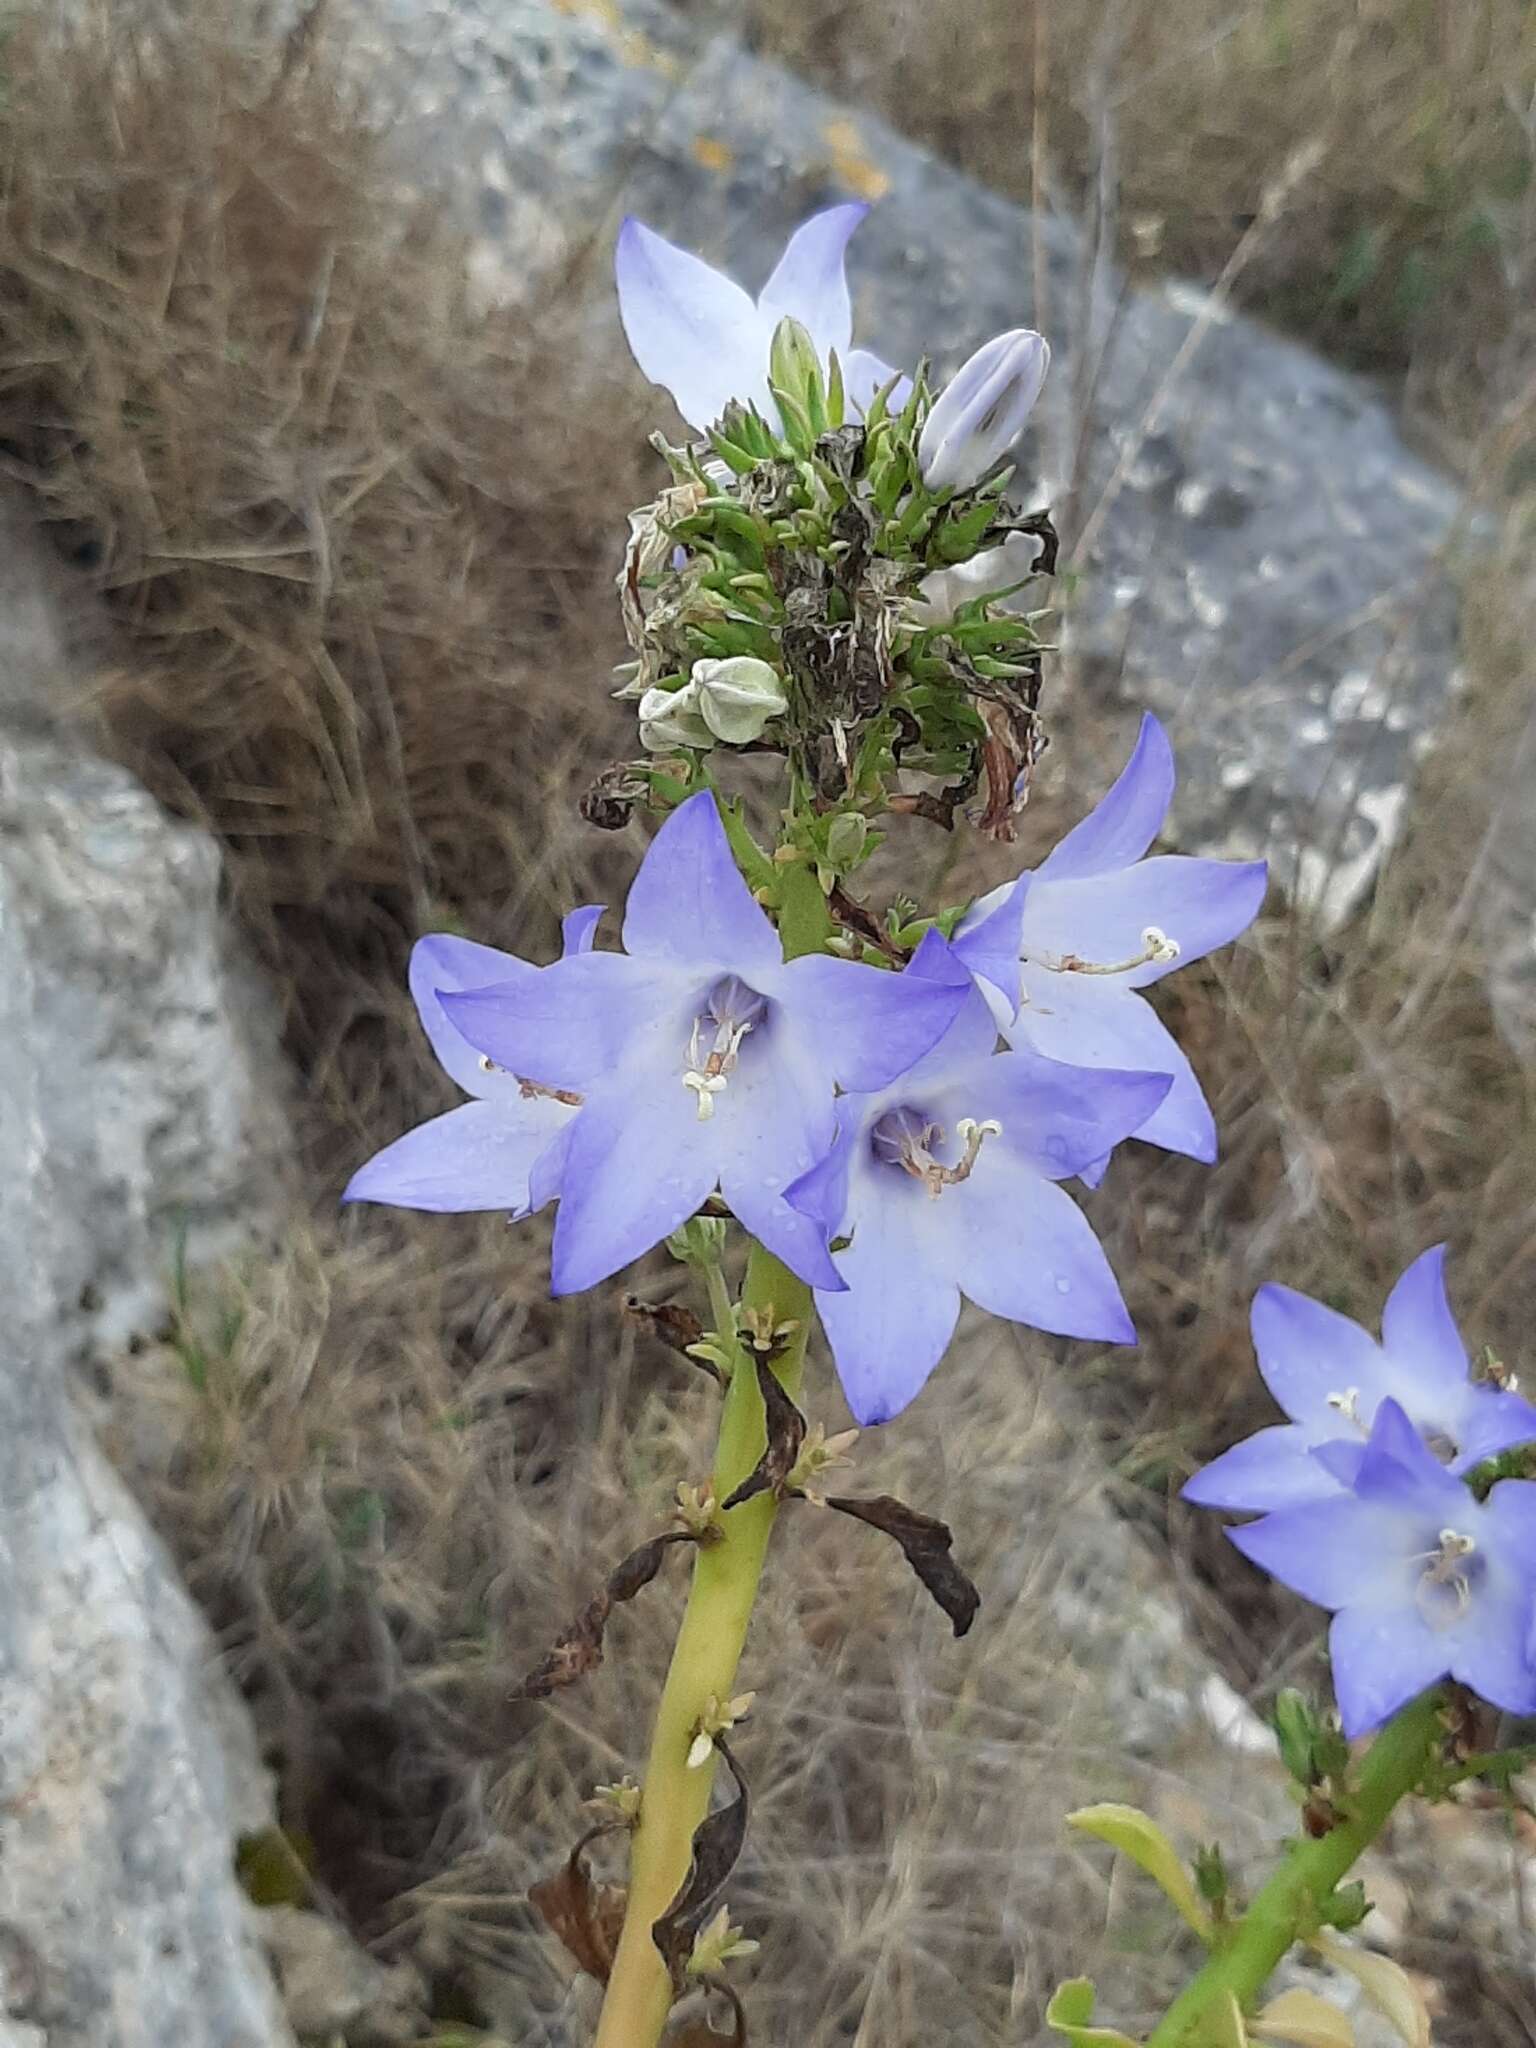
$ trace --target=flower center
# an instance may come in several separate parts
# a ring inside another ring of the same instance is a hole
[[[699,1121],[713,1117],[716,1097],[725,1091],[730,1076],[736,1069],[743,1038],[763,1021],[768,1007],[765,999],[734,975],[725,975],[713,985],[693,1021],[682,1079],[683,1085],[695,1093]]]
[[[1460,1619],[1470,1605],[1474,1581],[1482,1570],[1475,1537],[1447,1527],[1439,1532],[1436,1547],[1413,1560],[1423,1565],[1416,1592],[1416,1603],[1425,1620],[1435,1627],[1446,1627]]]
[[[986,1137],[1001,1135],[1001,1125],[995,1120],[960,1119],[956,1126],[956,1139],[963,1148],[960,1160],[947,1166],[934,1156],[934,1148],[945,1143],[945,1130],[925,1113],[909,1106],[889,1111],[877,1120],[871,1132],[871,1148],[878,1162],[896,1167],[919,1181],[934,1200],[948,1187],[964,1182],[973,1171]]]
[[[1360,1411],[1360,1393],[1358,1388],[1348,1388],[1340,1391],[1330,1392],[1326,1397],[1326,1404],[1348,1422],[1363,1436],[1369,1436],[1369,1426]]]
[[[1055,960],[1046,960],[1041,963],[1052,971],[1101,976],[1118,975],[1148,964],[1167,965],[1178,959],[1181,952],[1180,943],[1155,926],[1149,926],[1142,932],[1142,951],[1119,961],[1107,963],[1091,962],[1076,954],[1068,953]]]

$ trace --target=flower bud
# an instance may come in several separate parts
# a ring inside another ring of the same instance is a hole
[[[846,812],[837,816],[828,828],[826,846],[828,860],[840,869],[846,870],[856,864],[863,854],[868,838],[868,822],[860,813]]]
[[[922,580],[909,610],[913,624],[931,627],[950,623],[964,604],[1015,589],[1029,579],[1039,558],[1040,544],[1033,535],[1012,533],[997,547],[988,548],[955,566],[933,569]]]
[[[699,712],[697,685],[690,682],[674,691],[652,686],[641,698],[638,705],[641,744],[648,752],[665,753],[681,746],[708,751],[715,743],[715,737]]]
[[[788,440],[803,453],[809,452],[810,439],[827,428],[826,393],[823,371],[812,336],[801,323],[787,316],[778,323],[771,342],[769,380]]]
[[[766,662],[751,656],[735,656],[721,659],[701,659],[694,663],[687,689],[695,694],[697,711],[711,736],[737,746],[759,738],[770,720],[789,709],[780,674]]]
[[[921,432],[918,453],[924,485],[932,492],[951,492],[974,486],[1013,446],[1038,398],[1051,357],[1047,342],[1031,329],[1011,330],[985,343],[960,369],[933,406]]]

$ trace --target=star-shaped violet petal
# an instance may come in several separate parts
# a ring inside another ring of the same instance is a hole
[[[622,953],[588,952],[498,986],[444,997],[454,1027],[501,1067],[584,1097],[561,1154],[552,1279],[557,1295],[588,1288],[628,1264],[691,1217],[718,1188],[744,1226],[806,1281],[833,1290],[842,1285],[816,1222],[784,1201],[783,1190],[824,1156],[835,1136],[834,1090],[881,1087],[929,1050],[953,1019],[965,989],[821,955],[785,961],[777,933],[735,866],[713,796],[705,790],[684,802],[659,830],[636,875],[626,904]]]
[[[990,1313],[1058,1334],[1129,1344],[1136,1336],[1103,1251],[1081,1210],[1057,1184],[1138,1127],[1168,1090],[1167,1076],[1073,1069],[1024,1047],[999,1053],[993,1015],[967,975],[964,1006],[946,1034],[926,1057],[881,1090],[846,1095],[837,1105],[838,1139],[830,1154],[790,1191],[790,1200],[815,1218],[830,1238],[849,1240],[833,1257],[847,1291],[816,1298],[850,1408],[863,1425],[889,1420],[915,1397],[950,1343],[963,1295]],[[903,978],[946,971],[944,942],[930,933]]]
[[[1175,856],[1144,857],[1165,819],[1174,788],[1174,762],[1166,735],[1156,719],[1147,714],[1128,765],[1099,805],[1064,837],[1035,872],[980,899],[956,932],[955,949],[966,962],[973,933],[1010,890],[1029,884],[1023,912],[1020,983],[1007,992],[1018,1012],[1003,1028],[1009,1041],[1079,1067],[1161,1072],[1172,1077],[1165,1099],[1135,1137],[1206,1162],[1216,1158],[1215,1123],[1188,1059],[1138,990],[1229,942],[1251,922],[1263,901],[1266,865]],[[1090,1162],[1086,1177],[1096,1181],[1104,1162]]]
[[[436,1212],[503,1210],[514,1216],[526,1215],[552,1197],[558,1183],[546,1172],[536,1200],[529,1184],[534,1168],[576,1114],[576,1101],[537,1087],[492,1063],[470,1045],[445,1014],[442,993],[534,976],[541,970],[515,956],[453,935],[437,934],[418,940],[411,957],[408,982],[426,1035],[443,1068],[473,1100],[412,1129],[371,1158],[352,1177],[341,1198]],[[588,905],[563,920],[567,955],[589,952],[602,908]]]
[[[756,302],[737,283],[630,217],[618,236],[615,263],[621,321],[634,358],[646,377],[669,391],[684,419],[701,433],[719,420],[730,401],[753,405],[770,421],[776,417],[768,382],[771,341],[779,322],[791,317],[808,331],[824,368],[832,350],[840,357],[847,398],[861,413],[894,372],[870,351],[851,349],[852,311],[844,264],[847,242],[869,209],[864,203],[845,203],[812,216],[795,231]],[[904,404],[908,385],[893,395],[893,404]]]
[[[1536,1439],[1536,1409],[1516,1393],[1475,1382],[1445,1292],[1443,1245],[1425,1252],[1405,1270],[1386,1302],[1380,1343],[1353,1320],[1291,1289],[1271,1284],[1259,1289],[1252,1309],[1252,1331],[1262,1377],[1290,1421],[1261,1430],[1205,1466],[1184,1487],[1184,1497],[1198,1505],[1252,1512],[1273,1511],[1336,1495],[1346,1486],[1349,1458],[1360,1459],[1383,1400],[1395,1400],[1454,1477],[1465,1474],[1485,1459]],[[1338,1446],[1327,1466],[1310,1454],[1324,1443]]]
[[[1496,1706],[1517,1714],[1536,1713],[1536,1674],[1528,1639],[1536,1586],[1536,1482],[1501,1480],[1483,1502],[1441,1465],[1396,1401],[1382,1401],[1363,1456],[1337,1469],[1349,1488],[1227,1532],[1237,1548],[1280,1582],[1335,1614],[1329,1636],[1335,1686],[1345,1733],[1352,1739],[1379,1726],[1409,1700],[1448,1676]],[[1313,1455],[1333,1464],[1331,1445]]]

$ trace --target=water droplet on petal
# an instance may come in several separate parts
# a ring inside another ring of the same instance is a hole
[[[1057,1276],[1054,1283],[1058,1295],[1068,1295],[1071,1290],[1071,1283],[1065,1277]]]

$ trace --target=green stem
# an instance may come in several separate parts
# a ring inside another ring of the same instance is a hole
[[[1424,1774],[1441,1729],[1442,1692],[1437,1689],[1412,1702],[1384,1727],[1361,1763],[1344,1818],[1319,1839],[1300,1838],[1211,1957],[1153,2031],[1145,2048],[1196,2048],[1203,2026],[1228,2010],[1231,1997],[1247,2013],[1278,1964],[1297,1940],[1319,1927],[1322,1908],[1364,1850],[1376,1839],[1396,1804],[1414,1789]]]
[[[697,1553],[692,1586],[658,1711],[643,1788],[640,1819],[632,1839],[626,1918],[611,1973],[594,2048],[655,2048],[666,2022],[673,1991],[651,1931],[682,1887],[690,1864],[692,1839],[709,1806],[715,1764],[689,1770],[686,1758],[708,1698],[730,1698],[777,1509],[773,1496],[765,1492],[724,1516],[722,1539]],[[725,1500],[754,1469],[765,1446],[764,1412],[755,1372],[743,1361],[733,1373],[724,1402],[713,1483],[716,1500]],[[799,1391],[811,1310],[810,1290],[761,1247],[752,1245],[742,1300],[749,1309],[771,1309],[774,1322],[797,1321],[800,1328],[774,1370],[791,1396]]]

